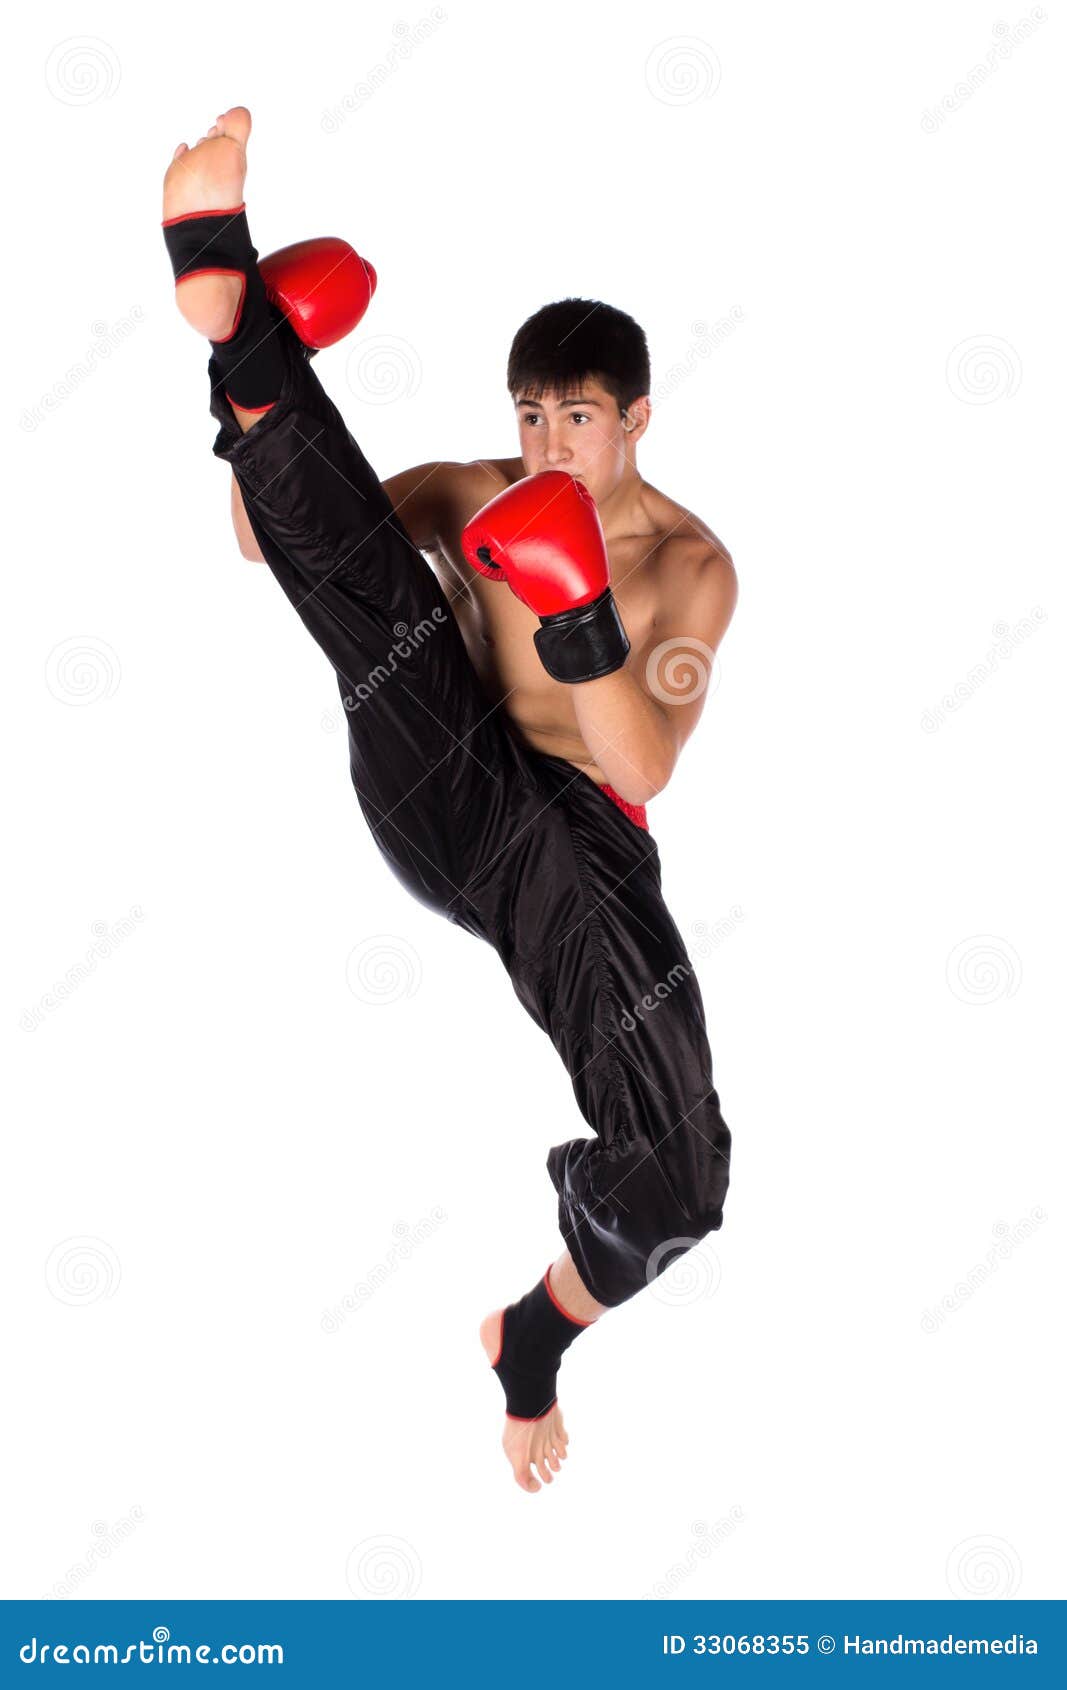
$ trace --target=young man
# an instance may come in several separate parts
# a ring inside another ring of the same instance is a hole
[[[546,1164],[557,1192],[564,1251],[530,1292],[482,1322],[481,1341],[506,1393],[504,1448],[518,1485],[532,1493],[559,1471],[568,1441],[555,1391],[563,1350],[605,1310],[622,1304],[722,1222],[731,1141],[714,1086],[700,994],[684,945],[661,897],[659,861],[643,806],[664,787],[703,707],[710,663],[732,616],[737,588],[731,559],[711,530],[640,478],[635,451],[650,417],[648,356],[643,331],[625,314],[595,302],[567,300],[539,311],[516,335],[507,373],[519,423],[521,456],[467,464],[427,463],[380,484],[308,365],[318,322],[327,317],[332,338],[354,294],[370,292],[354,253],[278,254],[268,300],[242,207],[250,114],[234,107],[192,148],[177,148],[164,185],[164,228],[184,317],[211,341],[212,412],[221,426],[213,450],[233,468],[233,513],[244,556],[264,559],[334,668],[348,719],[351,775],[360,806],[389,865],[416,897],[496,948],[520,1002],[552,1039],[570,1074],[578,1107],[594,1133],[553,1147]]]

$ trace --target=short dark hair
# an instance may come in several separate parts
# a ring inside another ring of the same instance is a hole
[[[623,412],[636,399],[650,393],[650,365],[646,335],[634,319],[621,310],[594,300],[571,298],[544,306],[522,325],[514,337],[508,360],[508,390],[514,399],[520,392],[539,400],[544,393],[577,390],[582,378],[596,378],[612,395]]]

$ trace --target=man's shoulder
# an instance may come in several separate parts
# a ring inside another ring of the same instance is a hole
[[[666,572],[708,577],[734,574],[734,563],[730,551],[711,527],[695,513],[646,483],[646,508],[653,527],[653,549],[658,565]]]
[[[525,472],[520,458],[505,459],[476,459],[465,462],[457,461],[440,464],[440,471],[453,489],[469,496],[478,496],[480,504],[486,502],[507,486],[522,478]]]

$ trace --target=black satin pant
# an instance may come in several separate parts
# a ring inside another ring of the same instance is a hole
[[[661,893],[658,851],[652,838],[570,763],[523,747],[500,707],[489,705],[469,659],[458,626],[428,563],[414,545],[292,332],[280,326],[287,371],[281,398],[248,434],[240,434],[212,360],[212,412],[221,426],[212,450],[232,466],[260,547],[271,571],[335,671],[347,718],[351,777],[362,812],[388,865],[415,897],[494,947],[521,1003],[552,1040],[568,1070],[579,1110],[594,1134],[557,1144],[546,1163],[558,1196],[561,1234],[591,1295],[609,1307],[626,1301],[723,1220],[731,1137],[719,1109],[697,979]],[[457,1127],[456,1156],[472,1153]]]

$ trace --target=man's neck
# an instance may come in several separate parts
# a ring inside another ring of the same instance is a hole
[[[636,467],[636,463],[630,462],[627,466],[622,478],[607,497],[598,503],[598,511],[607,542],[633,532],[635,527],[639,527],[643,509],[643,495],[645,484]]]

